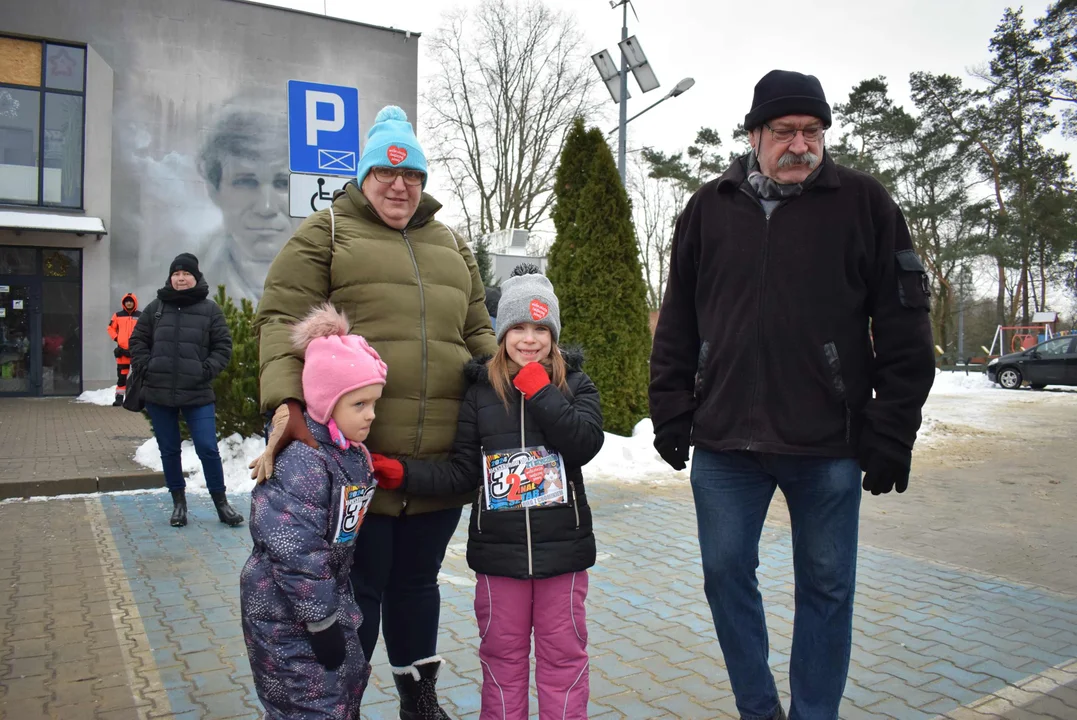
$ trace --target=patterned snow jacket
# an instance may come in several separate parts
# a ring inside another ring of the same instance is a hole
[[[344,627],[357,629],[362,619],[350,588],[349,578],[355,539],[375,488],[365,447],[341,451],[331,441],[328,429],[305,416],[308,428],[321,447],[316,450],[298,441],[290,444],[276,460],[274,476],[254,488],[249,526],[255,547],[241,574],[241,588],[243,621],[269,621],[294,624],[300,636],[306,637],[306,623],[321,623],[335,614]]]

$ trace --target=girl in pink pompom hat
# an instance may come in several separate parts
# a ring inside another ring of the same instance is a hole
[[[349,333],[348,319],[328,303],[315,309],[293,329],[293,343],[304,354],[303,389],[308,411],[301,417],[314,442],[293,441],[277,458],[272,475],[254,488],[249,528],[255,545],[241,575],[241,604],[243,628],[256,688],[269,720],[292,718],[356,718],[371,669],[356,636],[362,616],[352,594],[349,578],[356,538],[375,488],[370,456],[365,445],[387,375],[386,365],[363,338]]]

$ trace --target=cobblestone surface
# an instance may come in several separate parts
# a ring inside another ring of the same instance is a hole
[[[168,496],[159,493],[0,504],[0,631],[0,717],[15,719],[258,718],[260,706],[253,689],[239,622],[238,573],[250,550],[247,528],[230,529],[218,523],[208,498],[191,496],[191,525],[179,531],[168,526]],[[895,552],[862,547],[850,678],[842,718],[995,718],[1069,720],[1077,717],[1077,597]],[[737,716],[704,596],[690,491],[683,487],[636,490],[597,485],[592,490],[600,552],[588,599],[592,667],[591,718],[714,718]],[[464,561],[466,516],[454,538],[444,570],[440,651],[448,663],[438,686],[453,718],[477,718],[480,676],[472,608],[473,578]],[[788,699],[787,673],[792,631],[792,577],[789,538],[778,505],[764,532],[758,574],[768,613],[774,667],[784,699]],[[391,677],[380,650],[374,657],[375,673],[364,704],[364,718],[396,718]]]
[[[69,398],[0,398],[0,498],[9,496],[4,486],[37,484],[35,494],[51,495],[89,491],[86,487],[73,481],[77,479],[124,476],[148,476],[147,470],[133,462],[134,450],[152,434],[148,421],[140,414],[117,408],[75,402]],[[126,487],[146,487],[145,483]]]

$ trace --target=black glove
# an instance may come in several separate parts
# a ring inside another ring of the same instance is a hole
[[[693,414],[688,412],[664,423],[655,429],[654,447],[665,462],[675,470],[683,470],[686,466],[689,456],[689,449],[693,418]]]
[[[873,495],[886,494],[893,489],[902,494],[908,487],[911,465],[911,450],[894,441],[876,434],[869,425],[865,425],[862,430],[859,448],[859,460],[861,468],[865,473],[862,486],[865,491],[870,491]]]
[[[343,628],[339,622],[335,622],[324,630],[310,633],[311,637],[310,642],[317,661],[328,670],[335,670],[343,664],[346,656],[346,636]]]
[[[119,358],[123,357],[124,353],[123,349],[118,346],[114,349],[114,357]]]

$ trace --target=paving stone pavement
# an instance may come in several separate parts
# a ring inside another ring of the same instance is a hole
[[[0,498],[89,492],[163,486],[163,475],[147,471],[132,460],[138,446],[153,434],[149,423],[140,413],[132,413],[121,408],[79,403],[68,397],[48,398],[0,398]]]
[[[169,500],[163,492],[0,504],[0,593],[0,717],[12,719],[114,720],[259,718],[260,706],[254,693],[239,620],[238,575],[251,545],[247,528],[230,529],[218,523],[208,497],[191,496],[191,525],[181,530],[168,527]],[[1077,717],[1077,598],[905,555],[862,547],[851,671],[842,718],[993,718],[1067,720]],[[601,555],[592,573],[588,603],[592,718],[715,718],[737,716],[704,596],[690,491],[685,487],[633,489],[596,485],[590,490]],[[476,718],[481,677],[472,609],[473,578],[464,561],[466,516],[450,547],[442,578],[441,653],[448,663],[438,684],[447,710],[453,718]],[[768,610],[772,666],[787,703],[793,591],[788,529],[781,522],[769,521],[760,550],[759,581]],[[364,704],[363,718],[395,719],[391,675],[380,651],[372,658],[375,670]]]

